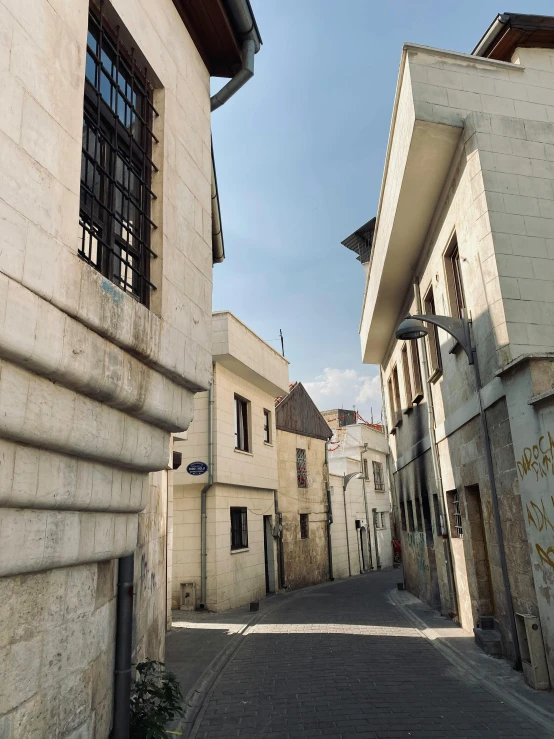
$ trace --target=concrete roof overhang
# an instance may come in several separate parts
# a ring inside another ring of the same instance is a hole
[[[365,295],[360,328],[362,359],[364,363],[381,363],[393,333],[438,201],[463,129],[463,119],[454,117],[450,121],[434,120],[432,106],[421,106],[413,97],[408,58],[411,45],[404,46],[390,132],[369,272]]]

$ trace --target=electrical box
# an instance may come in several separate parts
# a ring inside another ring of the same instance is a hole
[[[531,614],[516,614],[516,623],[524,676],[527,683],[533,688],[539,690],[548,690],[550,686],[547,663],[539,617]]]
[[[191,611],[195,610],[196,606],[196,587],[195,583],[180,583],[180,610]]]

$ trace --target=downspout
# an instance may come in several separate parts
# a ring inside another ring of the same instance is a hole
[[[214,403],[213,398],[213,386],[215,379],[215,371],[208,389],[208,483],[202,488],[201,495],[201,590],[200,609],[206,608],[207,588],[207,494],[214,482],[213,465],[213,407]]]
[[[133,586],[134,570],[134,553],[119,559],[118,564],[115,653],[113,712],[113,726],[111,735],[113,739],[129,739],[130,725],[131,673],[132,651]]]
[[[365,473],[363,465],[363,456],[367,449],[367,443],[364,449],[360,453],[360,470],[363,474],[362,481],[363,493],[365,510],[366,514],[366,533],[368,542],[369,564],[369,569],[373,571],[373,563],[371,539],[369,524],[369,511],[367,499],[366,487],[365,482],[366,482]]]
[[[349,541],[348,528],[347,506],[346,503],[346,487],[345,480],[346,474],[343,477],[343,497],[345,520],[345,529],[347,548],[348,562],[349,576],[353,575],[352,574],[351,569],[351,562]]]
[[[255,40],[246,39],[242,45],[242,66],[239,72],[227,82],[227,84],[211,97],[210,102],[212,112],[223,105],[241,88],[253,77],[254,73]]]
[[[283,537],[282,514],[279,509],[278,490],[274,489],[274,505],[278,529],[277,543],[278,551],[279,573],[279,586],[282,590],[286,588],[284,557],[283,541]]]
[[[443,541],[443,547],[449,591],[454,600],[458,618],[460,617],[460,609],[453,565],[451,542],[451,531],[449,518],[446,514],[447,508],[446,496],[443,483],[439,455],[438,456],[435,428],[435,418],[432,388],[429,378],[429,369],[427,347],[425,340],[421,340],[422,353],[423,381],[426,385],[428,404],[428,421],[433,469],[437,487],[439,492],[440,510],[442,521],[442,529],[440,533]],[[418,277],[414,281],[414,291],[418,313],[422,313],[422,304]],[[445,538],[444,532],[445,527],[447,533]]]
[[[325,480],[327,503],[327,536],[328,556],[329,578],[330,582],[334,580],[333,567],[332,544],[331,526],[333,522],[332,506],[331,493],[329,483],[328,445],[328,440],[325,440]]]

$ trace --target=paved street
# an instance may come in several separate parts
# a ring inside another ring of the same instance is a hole
[[[489,739],[552,739],[553,735],[510,704],[502,702],[448,660],[412,626],[386,596],[398,579],[398,571],[389,571],[308,590],[277,602],[259,622],[248,630],[208,696],[192,734],[199,739],[292,739],[298,737],[325,737],[337,739],[461,739],[465,737]]]

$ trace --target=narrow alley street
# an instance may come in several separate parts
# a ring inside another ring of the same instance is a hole
[[[240,643],[205,696],[193,726],[185,735],[203,739],[284,739],[320,737],[339,739],[459,739],[466,738],[501,739],[551,739],[554,734],[517,708],[487,690],[482,680],[474,679],[443,656],[395,606],[389,596],[399,578],[399,571],[388,571],[309,589],[277,600],[257,622],[246,629]]]

